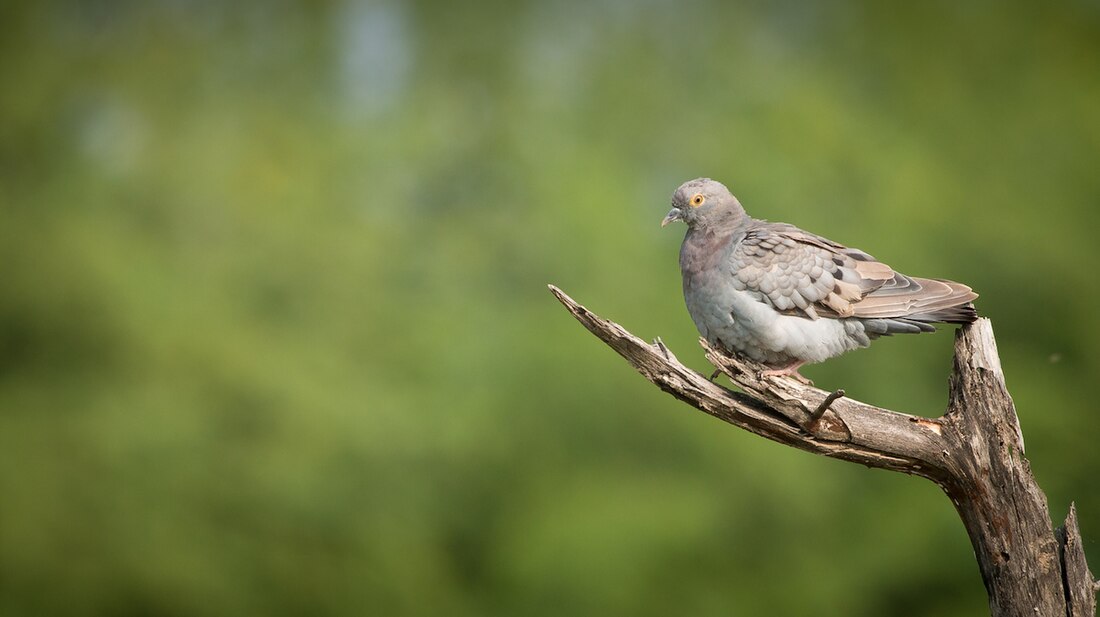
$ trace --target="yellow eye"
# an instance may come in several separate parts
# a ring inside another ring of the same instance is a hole
[[[689,204],[693,207],[698,207],[702,205],[705,201],[705,197],[701,194],[697,193],[691,199]]]

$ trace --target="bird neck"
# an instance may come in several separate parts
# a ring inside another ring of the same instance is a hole
[[[743,210],[731,210],[716,215],[704,220],[698,221],[694,226],[697,231],[703,234],[726,237],[742,230],[749,221],[748,217]]]
[[[723,258],[724,252],[721,248],[739,240],[736,236],[745,234],[738,226],[696,226],[689,229],[681,246],[680,263],[682,271],[685,275],[690,272],[697,273],[715,266],[719,260]]]

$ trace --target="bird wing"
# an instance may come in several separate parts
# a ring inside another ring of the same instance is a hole
[[[879,319],[906,318],[924,321],[972,321],[971,312],[964,316],[958,311],[944,311],[965,305],[977,297],[968,286],[948,281],[910,277],[898,272],[864,252],[844,246],[789,225],[773,223],[760,223],[749,228],[745,236],[731,251],[729,262],[735,288],[755,292],[759,300],[781,312],[806,316],[811,319],[822,317]]]

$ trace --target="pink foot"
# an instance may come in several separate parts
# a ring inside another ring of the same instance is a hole
[[[777,369],[764,370],[760,374],[761,378],[776,376],[789,376],[802,383],[808,385],[813,385],[813,382],[799,373],[798,369],[806,363],[806,361],[796,361],[788,365]]]

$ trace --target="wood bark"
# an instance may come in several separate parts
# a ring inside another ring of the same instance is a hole
[[[845,397],[842,390],[831,393],[785,378],[759,376],[764,367],[741,358],[728,356],[700,341],[710,362],[742,391],[729,390],[680,363],[659,339],[651,346],[619,325],[596,315],[552,285],[550,290],[582,325],[626,359],[641,374],[664,391],[706,413],[768,439],[817,454],[924,477],[940,485],[955,506],[972,542],[994,617],[1079,617],[1096,615],[1096,583],[1087,565],[1073,504],[1062,528],[1053,530],[1045,496],[1032,475],[1015,409],[1007,390],[989,319],[983,319],[957,330],[948,409],[941,418],[925,418],[880,408]]]

